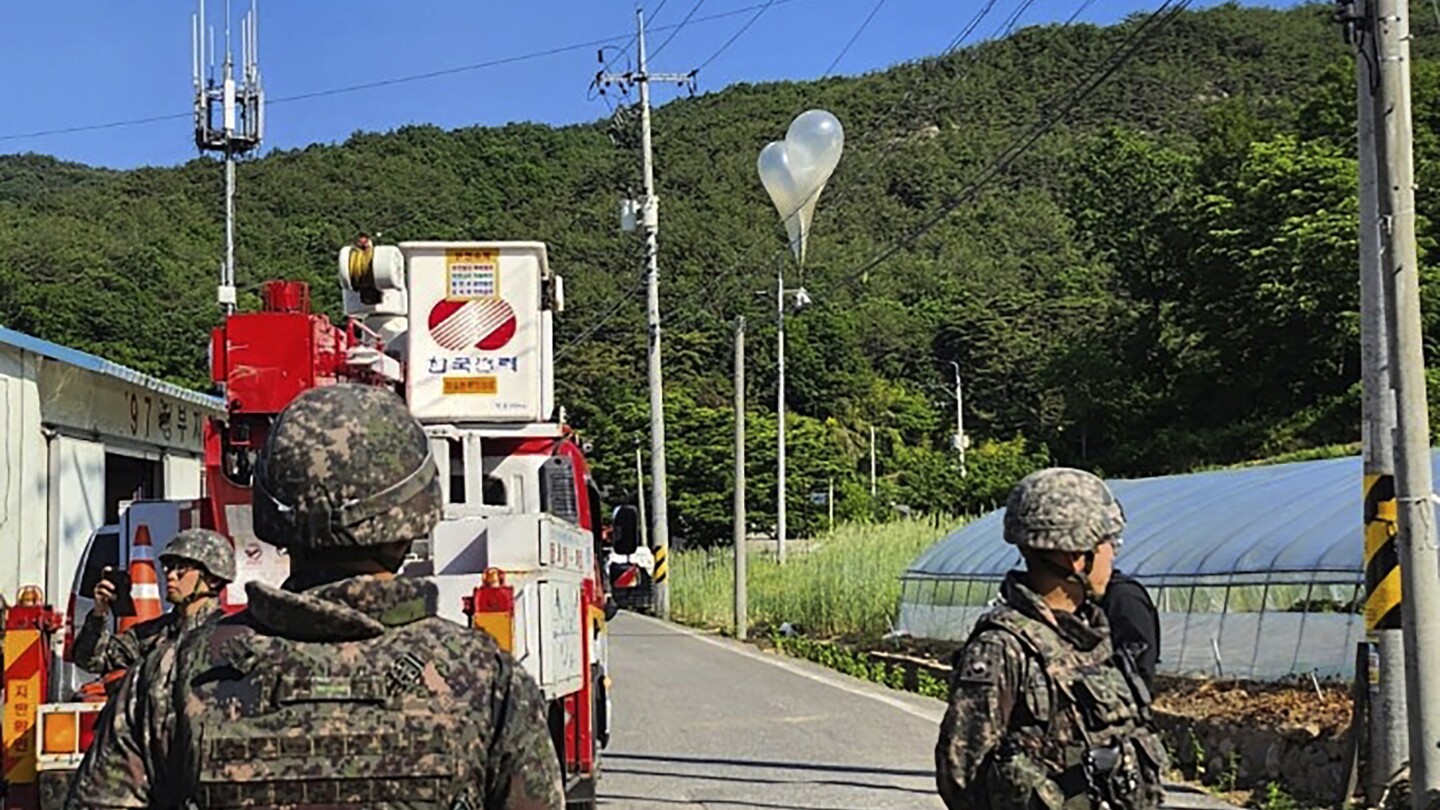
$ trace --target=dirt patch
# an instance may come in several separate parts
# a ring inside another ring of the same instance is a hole
[[[1244,727],[1287,728],[1304,729],[1317,736],[1345,732],[1351,723],[1352,703],[1348,688],[1321,684],[1318,692],[1313,684],[1303,685],[1169,678],[1160,678],[1156,688],[1155,709],[1168,714],[1206,720],[1212,723]]]
[[[1348,684],[1313,682],[1306,678],[1293,682],[1265,682],[1184,678],[1161,675],[1156,678],[1155,709],[1170,715],[1200,719],[1219,724],[1287,729],[1306,729],[1316,736],[1341,733],[1348,729],[1351,720],[1352,704]],[[883,658],[908,658],[923,663],[937,675],[948,674],[948,663],[958,645],[952,642],[897,637],[869,644],[864,647]],[[843,644],[854,645],[854,640],[839,640]]]

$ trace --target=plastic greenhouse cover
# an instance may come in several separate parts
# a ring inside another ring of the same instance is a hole
[[[1363,582],[1362,461],[1352,457],[1152,478],[1108,481],[1126,512],[1127,524],[1116,566],[1151,585],[1166,586],[1285,583],[1350,584]],[[920,555],[905,573],[906,578],[997,580],[1020,561],[1017,550],[1003,541],[1003,508],[963,526]],[[1432,449],[1432,469],[1440,456]]]

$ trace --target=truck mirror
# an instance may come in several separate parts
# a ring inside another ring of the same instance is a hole
[[[613,546],[616,553],[622,555],[631,555],[638,549],[639,541],[639,524],[638,511],[634,506],[623,505],[616,507],[612,516],[613,534]]]

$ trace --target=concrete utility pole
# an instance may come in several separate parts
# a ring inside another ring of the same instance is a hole
[[[877,476],[876,453],[876,439],[875,428],[872,424],[869,429],[869,449],[870,471],[870,493],[873,499],[877,494]]]
[[[778,562],[783,564],[786,560],[787,518],[786,426],[785,337],[785,304],[787,292],[794,292],[794,301],[797,311],[810,304],[810,298],[804,287],[788,291],[784,283],[784,271],[786,263],[783,257],[777,257],[777,488],[777,512],[776,529]]]
[[[1423,357],[1416,239],[1410,73],[1409,17],[1408,0],[1374,0],[1369,14],[1379,76],[1373,96],[1377,139],[1377,160],[1381,219],[1380,238],[1392,380],[1396,403],[1395,474],[1404,646],[1412,794],[1415,809],[1422,810],[1440,805],[1440,558],[1437,553],[1432,494],[1431,456]]]
[[[834,502],[835,498],[834,491],[834,480],[832,476],[828,481],[827,501],[828,513],[828,528],[832,533],[834,529]]]
[[[649,547],[649,539],[646,508],[644,495],[645,491],[645,485],[643,469],[642,449],[637,445],[636,450],[636,467],[637,481],[636,498],[638,509],[640,541],[642,546]]]
[[[777,539],[777,560],[783,564],[786,559],[786,503],[787,493],[785,425],[786,408],[785,395],[785,303],[784,270],[785,263],[782,259],[778,262],[777,281],[777,521],[776,525]]]
[[[950,361],[955,373],[955,388],[957,431],[955,437],[955,446],[958,450],[961,475],[963,479],[967,475],[966,458],[967,441],[965,436],[963,420],[963,396],[962,379],[959,364],[955,361]]]
[[[651,81],[687,83],[693,79],[690,74],[649,73],[646,58],[643,9],[636,9],[638,71],[621,74],[601,74],[596,77],[597,83],[635,83],[639,89],[641,116],[641,142],[645,198],[641,207],[647,269],[648,358],[651,420],[652,466],[652,505],[655,566],[654,576],[656,612],[661,618],[668,619],[670,612],[668,584],[668,512],[663,391],[661,360],[661,332],[658,278],[658,198],[655,194],[651,129],[650,86]]]
[[[734,550],[734,632],[737,639],[744,640],[747,636],[748,617],[747,608],[747,556],[746,537],[747,533],[745,491],[745,355],[744,340],[746,323],[743,316],[737,319],[735,330],[734,383],[735,435],[735,479],[733,500],[734,522],[733,534]]]
[[[1371,54],[1357,53],[1359,245],[1361,301],[1361,339],[1364,550],[1366,589],[1365,612],[1371,662],[1368,687],[1368,743],[1365,793],[1370,806],[1377,806],[1388,780],[1408,759],[1408,736],[1405,706],[1404,642],[1401,624],[1399,555],[1397,550],[1394,463],[1395,404],[1391,385],[1386,323],[1385,280],[1381,269],[1376,150],[1375,111],[1371,92],[1376,76],[1370,65]],[[1361,23],[1367,18],[1366,0],[1359,0],[1347,23]],[[1374,39],[1359,40],[1347,24],[1347,40],[1359,48],[1368,48]]]

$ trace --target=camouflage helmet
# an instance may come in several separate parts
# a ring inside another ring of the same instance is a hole
[[[1120,536],[1125,524],[1124,514],[1120,504],[1103,481],[1091,473],[1076,469],[1059,467],[1040,470],[1025,477],[1010,493],[1004,516],[1004,540],[1022,548],[1076,552],[1090,552],[1104,540]]]
[[[168,542],[159,558],[163,566],[171,566],[170,560],[183,560],[196,565],[209,574],[228,583],[236,580],[234,550],[230,540],[218,533],[207,529],[193,528],[181,531]]]
[[[375,386],[340,384],[306,390],[278,415],[256,464],[253,480],[253,520],[257,537],[287,549],[327,549],[372,547],[426,537],[440,519],[442,500],[438,471],[424,431],[394,392]]]

